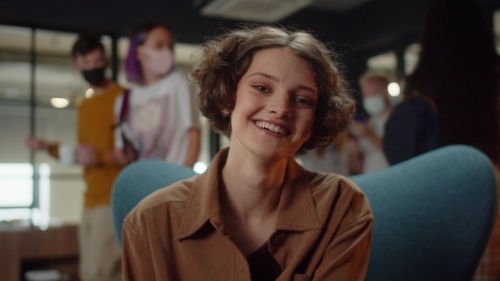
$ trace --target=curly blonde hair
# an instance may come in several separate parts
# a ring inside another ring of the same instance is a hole
[[[337,135],[347,127],[353,115],[355,104],[345,86],[345,82],[340,73],[338,64],[333,61],[335,54],[311,34],[304,31],[291,31],[281,27],[261,26],[256,28],[244,28],[231,31],[205,43],[200,61],[195,68],[191,77],[199,89],[199,106],[202,113],[211,123],[215,130],[227,136],[231,134],[230,116],[224,113],[234,109],[236,98],[237,85],[250,66],[255,52],[267,48],[282,47],[290,50],[310,63],[312,68],[318,90],[318,98],[311,136],[302,146],[300,150],[315,148],[317,145],[325,146],[331,143]]]

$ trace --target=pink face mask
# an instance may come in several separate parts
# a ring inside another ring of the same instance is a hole
[[[160,50],[149,48],[142,45],[139,49],[140,52],[144,52],[148,58],[146,61],[142,62],[145,68],[157,75],[162,76],[168,73],[171,69],[173,65],[173,52],[169,49],[160,49]]]

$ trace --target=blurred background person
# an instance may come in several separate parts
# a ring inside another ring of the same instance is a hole
[[[86,186],[84,197],[84,205],[81,222],[79,229],[79,269],[80,279],[84,281],[109,280],[121,280],[121,250],[116,239],[111,218],[110,203],[110,198],[113,182],[123,166],[131,160],[119,151],[115,151],[113,144],[114,140],[112,126],[114,122],[114,107],[115,99],[125,90],[120,85],[105,77],[105,70],[108,64],[103,45],[96,36],[81,35],[73,45],[72,54],[75,71],[79,72],[94,91],[94,95],[78,104],[78,122],[77,126],[78,138],[78,146],[75,148],[68,145],[60,145],[56,143],[50,143],[43,139],[32,137],[27,138],[26,143],[29,148],[36,150],[46,150],[51,155],[68,164],[77,163],[83,165],[83,176]]]
[[[384,147],[389,163],[394,164],[443,145],[456,144],[465,144],[477,147],[490,157],[494,162],[498,162],[499,140],[498,97],[499,58],[495,50],[492,31],[486,27],[482,12],[474,0],[462,0],[450,2],[443,0],[433,1],[428,13],[421,43],[421,51],[416,70],[406,78],[405,100],[394,111],[387,123]]]
[[[385,124],[393,108],[390,100],[390,96],[387,88],[390,80],[384,74],[375,72],[369,71],[360,78],[360,85],[362,96],[363,106],[369,117],[360,116],[355,119],[350,126],[349,133],[350,134],[347,147],[351,169],[355,173],[369,173],[385,169],[389,166],[384,154],[382,146],[383,142]]]
[[[193,166],[198,156],[200,145],[199,115],[185,76],[175,68],[173,51],[174,39],[171,31],[162,25],[154,24],[148,24],[137,27],[130,37],[130,46],[126,61],[126,75],[128,80],[137,84],[128,94],[118,99],[115,105],[115,116],[121,116],[123,111],[128,112],[125,120],[118,119],[123,123],[117,128],[120,132],[115,135],[115,142],[118,147],[124,147],[124,139],[133,145],[137,154],[136,159],[159,159],[189,167]]]
[[[473,146],[483,151],[497,166],[499,159],[499,127],[498,102],[500,69],[499,57],[495,50],[492,30],[487,27],[483,14],[475,0],[459,0],[455,1],[437,0],[432,3],[428,12],[421,43],[421,51],[418,64],[414,72],[407,77],[404,102],[395,108],[386,125],[384,149],[390,163],[395,164],[440,146],[454,144],[464,144]],[[488,245],[476,274],[475,280],[500,280],[500,216],[497,216],[497,221]]]
[[[297,157],[303,166],[305,168],[311,171],[320,172],[335,173],[343,175],[348,175],[348,168],[343,150],[346,137],[346,133],[342,133],[337,136],[333,143],[325,147],[318,147],[314,149],[308,150],[298,155]]]

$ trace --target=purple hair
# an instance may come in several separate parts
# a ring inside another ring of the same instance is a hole
[[[128,53],[125,62],[125,72],[127,80],[131,82],[138,83],[142,83],[142,76],[141,67],[140,63],[137,58],[137,48],[145,42],[150,31],[157,27],[162,27],[170,32],[170,29],[166,26],[162,24],[156,23],[149,23],[142,25],[138,26],[132,33],[130,37],[130,43]],[[174,40],[173,36],[174,35],[170,33],[172,37],[172,45]]]
[[[143,44],[147,36],[148,31],[138,32],[132,35],[130,39],[130,43],[128,53],[125,62],[125,72],[127,80],[131,82],[138,83],[142,82],[142,76],[140,64],[138,60],[136,55],[138,47]]]

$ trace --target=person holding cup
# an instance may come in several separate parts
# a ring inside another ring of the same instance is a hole
[[[114,148],[114,133],[112,127],[115,122],[113,109],[116,98],[124,92],[124,88],[113,81],[105,77],[105,70],[108,65],[103,46],[97,37],[83,35],[78,38],[73,47],[72,53],[75,71],[81,74],[94,91],[94,95],[82,101],[78,106],[78,121],[77,126],[78,142],[77,146],[65,144],[53,143],[41,138],[31,137],[26,138],[26,145],[32,150],[44,150],[67,165],[78,164],[83,165],[83,176],[86,186],[84,197],[84,205],[79,233],[80,257],[80,280],[121,280],[121,261],[120,248],[114,234],[111,220],[110,197],[113,183],[122,168],[132,160],[133,153]]]

